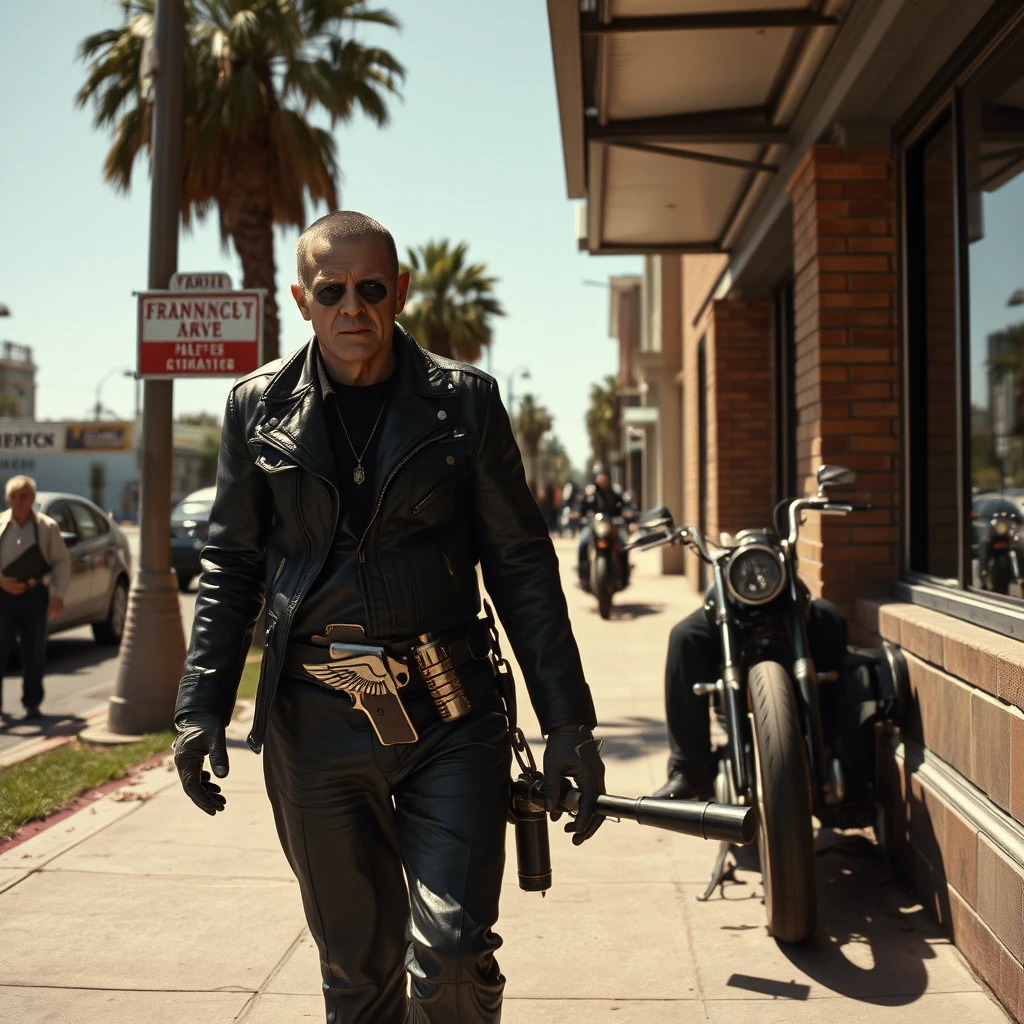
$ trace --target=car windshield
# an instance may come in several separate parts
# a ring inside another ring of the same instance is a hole
[[[209,500],[186,500],[179,503],[172,512],[172,519],[204,519],[208,518],[213,502]]]

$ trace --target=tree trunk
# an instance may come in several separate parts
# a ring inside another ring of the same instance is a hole
[[[439,356],[451,359],[455,357],[450,341],[450,335],[448,331],[442,330],[438,330],[432,334],[427,338],[419,339],[431,352]]]
[[[243,287],[266,289],[263,358],[266,363],[280,356],[280,328],[276,292],[276,271],[273,230],[274,223],[270,183],[274,167],[268,125],[258,125],[250,139],[235,145],[219,203],[224,227],[234,242],[243,267]]]

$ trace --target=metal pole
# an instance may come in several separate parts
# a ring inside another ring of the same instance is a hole
[[[129,602],[127,620],[118,663],[115,692],[109,704],[108,729],[113,734],[133,734],[169,728],[185,654],[184,638],[175,576],[171,570],[170,555],[173,382],[146,380],[144,386],[141,459],[140,558]],[[165,290],[177,268],[179,231],[183,106],[184,0],[157,0],[154,36],[152,174],[148,288]]]

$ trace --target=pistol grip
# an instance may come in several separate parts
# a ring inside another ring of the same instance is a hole
[[[389,692],[381,695],[359,694],[355,700],[355,705],[367,715],[382,745],[408,744],[416,742],[419,736],[397,694]]]

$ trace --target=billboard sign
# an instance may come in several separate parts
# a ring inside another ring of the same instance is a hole
[[[257,369],[262,363],[264,289],[234,291],[150,291],[138,293],[138,378],[192,378],[226,376],[237,377]]]
[[[130,452],[133,448],[133,423],[121,421],[84,422],[22,422],[14,421],[0,431],[0,455],[35,455],[49,453],[102,453]]]
[[[186,273],[173,273],[170,284],[170,290],[175,291],[231,291],[233,282],[228,274],[221,272],[196,272]]]

